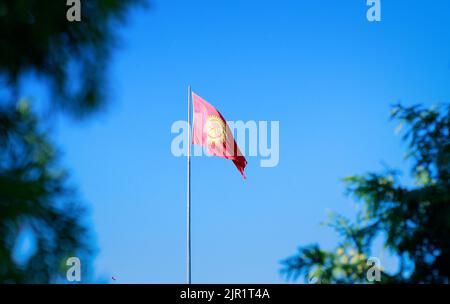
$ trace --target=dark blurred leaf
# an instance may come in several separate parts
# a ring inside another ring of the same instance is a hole
[[[107,65],[111,50],[117,44],[113,29],[125,20],[125,14],[128,8],[137,3],[144,3],[144,0],[95,0],[81,1],[82,22],[69,22],[66,18],[67,5],[65,0],[54,0],[50,1],[36,0],[0,0],[0,76],[4,77],[12,88],[17,88],[21,77],[24,73],[33,72],[48,82],[52,95],[53,105],[77,117],[82,117],[96,110],[105,100],[107,90],[106,77]]]
[[[69,22],[66,18],[67,9],[66,0],[0,0],[0,81],[3,96],[9,96],[0,101],[0,283],[39,283],[58,282],[64,277],[65,261],[69,256],[76,256],[82,259],[84,272],[89,270],[92,243],[85,223],[85,211],[77,198],[76,191],[68,185],[68,176],[58,162],[59,153],[49,139],[49,134],[42,129],[43,122],[31,110],[30,103],[23,101],[14,106],[20,95],[20,85],[24,75],[31,73],[48,85],[53,110],[61,109],[75,117],[82,118],[100,108],[107,98],[107,65],[111,51],[117,45],[116,28],[124,21],[128,9],[138,3],[144,3],[144,0],[81,0],[81,22]],[[25,230],[32,236],[36,248],[25,262],[19,264],[14,257],[18,240]]]
[[[38,283],[53,282],[64,277],[64,273],[59,274],[60,265],[68,256],[75,255],[88,262],[91,253],[89,235],[87,229],[82,220],[85,216],[85,211],[79,203],[74,190],[68,186],[67,175],[58,163],[58,153],[50,142],[47,135],[38,128],[38,122],[26,102],[22,101],[15,112],[0,110],[0,120],[3,126],[7,126],[7,132],[1,133],[0,138],[0,282]],[[36,252],[25,265],[19,265],[12,260],[14,247],[23,227],[29,227],[37,245]]]

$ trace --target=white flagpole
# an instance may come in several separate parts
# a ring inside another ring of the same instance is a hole
[[[192,94],[191,87],[189,84],[188,89],[188,138],[187,161],[187,284],[191,284],[191,192],[190,194],[191,186],[190,184],[191,176],[190,158],[191,154],[191,102]]]

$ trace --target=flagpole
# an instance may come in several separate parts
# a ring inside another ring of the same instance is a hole
[[[188,138],[187,161],[187,257],[186,255],[187,261],[187,284],[191,284],[191,192],[191,186],[190,182],[191,178],[191,163],[190,159],[191,155],[191,104],[192,92],[190,84],[188,87]]]

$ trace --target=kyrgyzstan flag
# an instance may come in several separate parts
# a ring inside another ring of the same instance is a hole
[[[194,109],[193,136],[193,144],[200,145],[206,147],[209,154],[232,160],[235,165],[244,178],[246,178],[244,172],[247,162],[245,158],[242,154],[234,139],[233,135],[223,116],[209,103],[194,93],[192,92]]]

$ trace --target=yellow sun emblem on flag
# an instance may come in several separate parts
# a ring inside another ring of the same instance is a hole
[[[226,127],[224,121],[219,117],[215,115],[211,115],[207,117],[206,126],[206,130],[207,140],[208,144],[215,144],[213,145],[221,144],[225,141],[226,137]]]

